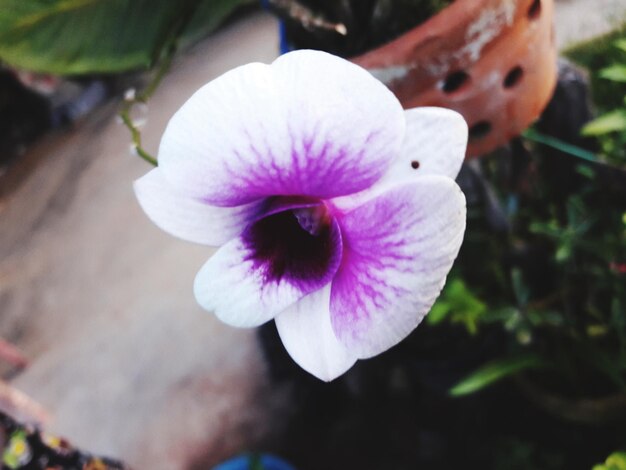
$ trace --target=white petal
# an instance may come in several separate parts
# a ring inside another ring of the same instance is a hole
[[[273,318],[279,313],[306,295],[323,287],[331,281],[341,262],[342,247],[340,231],[337,222],[333,220],[326,233],[313,239],[310,234],[304,235],[314,242],[300,246],[293,232],[281,224],[268,224],[268,216],[249,226],[241,236],[222,246],[197,274],[194,285],[194,293],[199,304],[207,310],[212,311],[225,323],[239,327],[252,327],[257,326]],[[292,212],[281,212],[270,217],[285,216],[303,232]],[[278,233],[283,228],[286,233]]]
[[[206,85],[193,95],[170,121],[162,140],[159,152],[159,164],[168,180],[180,190],[216,205],[235,206],[268,196],[293,195],[327,198],[358,192],[370,186],[382,176],[399,152],[404,134],[405,120],[401,106],[393,94],[365,70],[343,59],[318,51],[296,51],[280,57],[271,65],[251,64],[234,69]]]
[[[381,179],[369,188],[359,193],[335,199],[333,203],[346,210],[359,206],[364,202],[398,185],[408,181],[414,181],[422,176],[433,175],[445,176],[455,179],[459,172],[465,157],[468,138],[468,127],[463,117],[455,111],[444,108],[432,107],[421,107],[405,110],[406,124],[406,132],[401,152]]]
[[[141,206],[148,216],[158,227],[174,236],[192,242],[214,246],[219,246],[239,235],[261,210],[262,201],[241,206],[230,208],[212,206],[175,190],[165,179],[161,170],[156,168],[134,182],[135,193]]]
[[[385,177],[393,179],[397,182],[412,179],[416,176],[433,175],[441,175],[455,179],[459,172],[465,157],[468,138],[468,127],[466,122],[460,114],[450,109],[434,107],[420,107],[405,111],[406,125],[406,132],[400,156],[394,163]],[[412,168],[417,164],[418,168]]]
[[[335,334],[348,350],[361,358],[371,357],[384,351],[396,344],[410,333],[428,312],[440,292],[462,242],[465,226],[465,198],[454,181],[444,176],[426,176],[394,188],[339,217],[344,243],[344,259],[332,283],[331,298],[331,320]]]
[[[331,326],[329,306],[330,298],[330,284],[318,291],[308,295],[289,307],[275,318],[277,328],[285,348],[296,363],[305,370],[320,379],[326,381],[330,381],[341,375],[354,365],[356,357],[348,352],[344,346],[337,340]]]
[[[262,273],[254,269],[253,263],[249,258],[250,252],[240,239],[236,238],[221,247],[201,269],[196,276],[194,284],[194,294],[198,303],[205,309],[213,312],[223,322],[236,327],[256,327],[272,319],[279,313],[305,295],[295,286],[288,283],[266,284]]]

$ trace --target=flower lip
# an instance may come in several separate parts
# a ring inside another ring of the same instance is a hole
[[[339,226],[322,201],[316,201],[310,198],[298,200],[291,198],[279,198],[269,204],[272,208],[265,211],[264,215],[248,226],[242,235],[242,240],[251,253],[248,260],[252,261],[256,269],[262,268],[265,283],[286,281],[296,285],[307,284],[324,285],[330,281],[338,269],[342,254],[342,244]]]
[[[325,229],[329,227],[331,221],[330,214],[326,205],[323,203],[315,206],[295,209],[292,212],[302,229],[303,229],[313,236],[319,236]]]

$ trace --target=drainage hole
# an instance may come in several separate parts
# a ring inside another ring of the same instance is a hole
[[[466,72],[462,71],[458,71],[448,75],[445,79],[443,83],[442,90],[446,93],[452,93],[460,89],[469,82],[469,76]]]
[[[490,122],[486,121],[480,121],[475,124],[469,129],[469,137],[473,140],[480,139],[484,137],[491,132],[492,126]]]
[[[541,12],[541,0],[534,0],[529,8],[528,13],[528,18],[531,19],[537,19],[539,16]]]
[[[503,82],[503,86],[506,88],[511,88],[518,84],[521,79],[523,75],[523,70],[520,66],[516,66],[509,71],[506,76]]]

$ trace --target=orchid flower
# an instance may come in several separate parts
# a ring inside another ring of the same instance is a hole
[[[159,166],[135,182],[135,192],[147,216],[164,231],[188,241],[220,247],[198,272],[193,289],[199,305],[234,327],[254,327],[274,319],[283,344],[297,364],[326,382],[346,372],[357,360],[372,357],[392,347],[414,330],[437,298],[460,247],[465,229],[465,198],[454,180],[464,159],[468,128],[459,113],[439,108],[418,108],[405,111],[392,93],[365,70],[348,61],[322,52],[304,50],[285,54],[269,65],[253,63],[231,70],[198,90],[171,119],[163,136],[158,155]]]

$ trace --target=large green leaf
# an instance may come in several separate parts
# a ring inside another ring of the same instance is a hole
[[[163,45],[175,33],[183,33],[181,25],[185,18],[195,11],[199,12],[198,19],[192,16],[188,26],[193,26],[195,37],[209,32],[244,0],[184,0],[175,2],[170,0],[0,0],[0,59],[16,67],[37,71],[60,74],[75,74],[101,72],[117,72],[132,69],[150,67],[159,57]]]

